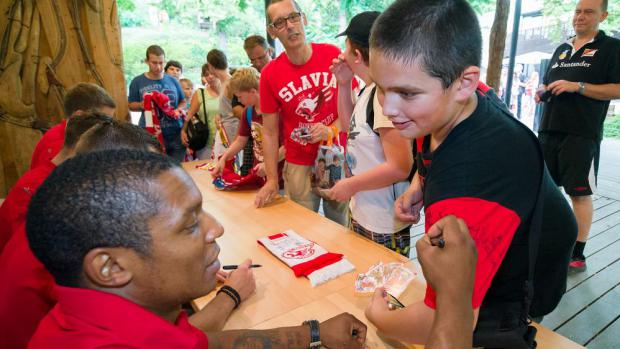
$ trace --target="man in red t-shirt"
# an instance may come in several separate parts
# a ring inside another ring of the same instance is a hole
[[[34,254],[53,275],[57,283],[58,303],[41,322],[29,344],[29,348],[93,348],[98,347],[165,348],[223,348],[246,347],[261,343],[264,347],[305,348],[318,341],[328,348],[362,348],[366,335],[366,326],[349,314],[342,314],[326,321],[269,330],[200,331],[182,310],[181,305],[210,292],[216,286],[216,274],[220,268],[218,239],[223,233],[223,228],[215,218],[204,211],[202,195],[188,174],[169,158],[154,153],[123,149],[94,152],[70,159],[57,168],[35,194],[28,213],[27,237]],[[233,310],[253,291],[254,283],[249,259],[231,274],[244,274],[250,282],[234,287],[227,283],[218,293],[221,303],[214,309],[199,311],[204,316],[218,317],[218,310]]]
[[[64,106],[65,118],[60,123],[48,130],[37,144],[33,153],[31,161],[30,168],[33,169],[42,164],[49,164],[52,158],[56,156],[63,146],[67,119],[85,112],[96,111],[113,116],[116,108],[116,104],[110,95],[104,89],[97,85],[90,83],[78,83],[67,91],[64,101]]]
[[[279,132],[284,139],[285,161],[283,172],[285,193],[294,201],[314,211],[318,211],[321,199],[311,191],[310,177],[320,142],[328,139],[332,133],[330,126],[337,123],[337,86],[336,79],[329,69],[333,59],[341,53],[334,45],[310,43],[306,41],[304,28],[307,23],[306,16],[294,0],[272,0],[266,11],[271,21],[268,27],[269,35],[282,41],[285,51],[263,68],[260,81],[260,105],[263,116],[263,129],[265,164],[267,181],[256,197],[255,203],[259,208],[271,201],[278,194],[277,163]],[[323,207],[326,217],[343,225],[347,224],[347,204],[325,199]],[[282,130],[278,125],[282,119]]]

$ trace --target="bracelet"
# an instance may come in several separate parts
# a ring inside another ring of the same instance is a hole
[[[322,343],[320,337],[319,322],[316,320],[307,320],[303,322],[303,325],[308,325],[310,329],[310,342],[309,347],[310,349],[322,347]]]
[[[235,303],[234,308],[236,310],[241,302],[241,299],[237,291],[233,288],[227,285],[224,285],[224,286],[220,288],[221,289],[217,291],[216,295],[219,295],[220,293],[224,293],[230,297],[234,302]]]

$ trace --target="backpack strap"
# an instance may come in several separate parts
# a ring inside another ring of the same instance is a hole
[[[368,102],[366,108],[366,122],[370,127],[370,128],[374,133],[378,135],[378,134],[379,133],[374,130],[374,97],[376,93],[376,86],[374,86],[371,91],[370,94]]]
[[[206,107],[205,90],[206,89],[202,88],[200,90],[202,97],[202,105],[204,117],[204,120],[200,120],[202,121],[206,124],[204,125],[208,125],[208,121],[207,123],[208,117]]]

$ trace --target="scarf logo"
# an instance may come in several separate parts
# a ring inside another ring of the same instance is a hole
[[[315,252],[314,247],[314,243],[310,243],[303,245],[297,246],[286,251],[282,255],[283,258],[290,259],[305,259],[313,256]]]
[[[581,57],[594,57],[595,53],[599,50],[597,49],[585,49]]]

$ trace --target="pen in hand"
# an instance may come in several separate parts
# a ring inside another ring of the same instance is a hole
[[[223,268],[221,269],[226,270],[234,270],[238,268],[238,265],[225,265],[221,267]],[[250,268],[255,268],[262,267],[262,265],[258,264],[252,264],[251,263]]]

